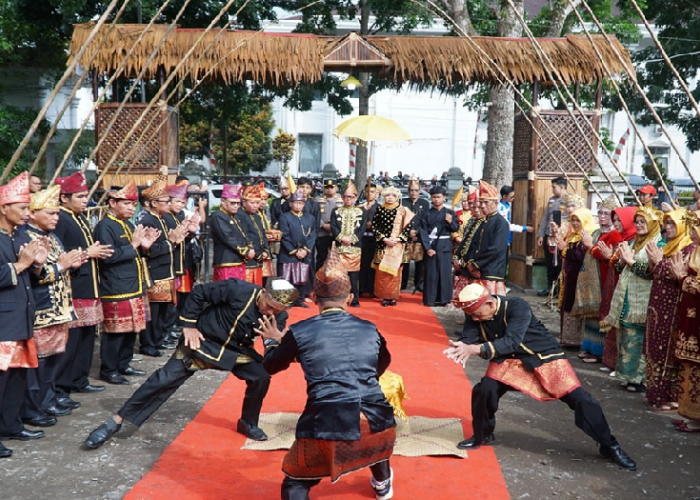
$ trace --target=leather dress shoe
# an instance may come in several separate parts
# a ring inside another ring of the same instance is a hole
[[[68,407],[51,406],[43,409],[43,410],[47,415],[56,417],[57,416],[64,416],[72,414],[72,409]]]
[[[147,347],[145,348],[141,348],[139,351],[140,354],[152,357],[160,357],[163,355],[162,354],[159,350],[154,347]]]
[[[26,441],[39,439],[44,437],[45,433],[41,430],[34,431],[24,428],[19,433],[8,436],[0,436],[0,440],[15,440]]]
[[[36,427],[50,427],[56,424],[58,420],[52,416],[44,415],[43,417],[25,418],[22,419],[22,423]]]
[[[146,371],[133,368],[132,366],[127,366],[124,370],[120,370],[121,375],[126,375],[141,376],[146,375]]]
[[[97,385],[89,384],[84,387],[78,390],[77,392],[82,393],[91,393],[104,391],[106,387],[102,385]]]
[[[545,297],[549,295],[550,291],[549,289],[544,289],[537,292],[537,295],[541,297]]]
[[[80,407],[81,406],[81,402],[75,401],[68,397],[60,397],[62,398],[57,398],[57,405],[64,408],[68,408],[75,409]]]
[[[89,449],[97,449],[107,442],[116,432],[118,432],[122,425],[117,423],[113,418],[111,418],[99,426],[98,428],[91,432],[87,439],[83,443],[84,446]]]
[[[602,456],[611,460],[617,464],[620,467],[626,470],[635,471],[637,468],[635,461],[623,450],[618,442],[614,440],[612,446],[600,446],[599,451]]]
[[[488,445],[495,442],[495,434],[491,434],[484,439],[478,440],[474,437],[464,440],[457,444],[457,448],[467,450],[473,450],[478,448],[483,445]]]
[[[0,445],[0,458],[6,458],[12,456],[13,452],[12,450],[7,448],[1,444]]]
[[[242,419],[239,419],[237,425],[237,432],[244,435],[253,440],[258,441],[264,441],[268,439],[268,436],[258,427],[249,423]]]
[[[110,384],[117,385],[130,385],[130,381],[123,376],[119,374],[113,374],[106,376],[100,376],[100,380],[102,380]]]
[[[164,341],[156,345],[156,349],[163,350],[172,350],[176,348],[177,344]]]

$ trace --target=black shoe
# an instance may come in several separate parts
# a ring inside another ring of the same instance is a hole
[[[0,436],[0,440],[15,440],[26,441],[39,439],[44,437],[45,433],[41,430],[32,431],[25,428],[23,430],[16,434],[8,436]]]
[[[6,458],[12,456],[13,452],[12,450],[7,448],[1,444],[0,445],[0,458]]]
[[[390,300],[388,305],[391,306],[395,306],[397,305],[397,301],[395,300]]]
[[[106,387],[102,385],[95,385],[89,384],[84,387],[78,390],[77,392],[82,393],[92,393],[104,391]]]
[[[152,357],[161,357],[162,353],[157,349],[153,347],[147,347],[145,348],[141,348],[139,351],[140,354]]]
[[[126,378],[119,374],[115,374],[107,376],[100,376],[100,380],[104,381],[110,384],[117,385],[128,385],[131,383]]]
[[[136,369],[129,365],[124,370],[120,370],[120,374],[124,375],[141,376],[146,375],[147,372],[143,370]]]
[[[382,300],[381,304],[383,308],[384,307],[388,307],[389,306],[391,301],[387,300]]]
[[[60,407],[65,408],[76,409],[80,407],[81,406],[81,402],[79,402],[75,401],[68,397],[60,397],[62,398],[57,398],[57,405]]]
[[[72,414],[72,409],[67,407],[52,406],[44,409],[43,410],[47,415],[56,417],[59,416],[64,416]]]
[[[468,439],[461,442],[457,444],[457,448],[467,450],[473,450],[478,448],[483,445],[488,445],[495,442],[495,434],[491,434],[482,440],[478,440],[474,437]]]
[[[545,297],[549,295],[550,291],[549,289],[544,289],[537,292],[537,295],[541,297]]]
[[[350,305],[352,307],[360,307],[360,302],[357,300],[353,300]]]
[[[89,449],[97,449],[107,442],[116,432],[118,432],[122,425],[117,423],[112,417],[109,420],[102,424],[96,429],[89,434],[88,438],[83,443],[84,446]]]
[[[244,435],[253,440],[258,441],[266,441],[268,437],[260,428],[254,425],[250,424],[243,419],[239,419],[237,425],[237,432]]]
[[[423,291],[423,287],[424,286],[420,285],[418,286],[414,289],[414,293],[417,292],[423,293],[424,289]]]
[[[618,442],[614,440],[612,446],[600,446],[599,451],[602,456],[613,461],[620,467],[626,470],[635,471],[637,468],[635,461],[623,450]]]
[[[36,427],[51,427],[57,423],[57,418],[50,416],[46,415],[42,417],[28,418],[23,418],[22,421],[25,424],[30,425]]]
[[[176,348],[177,344],[163,342],[156,345],[156,349],[161,350],[172,350]]]

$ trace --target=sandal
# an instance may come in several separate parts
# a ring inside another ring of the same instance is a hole
[[[584,359],[590,357],[590,355],[588,352],[584,351],[579,351],[577,355],[579,358]]]
[[[627,391],[636,393],[637,392],[641,392],[639,393],[645,392],[645,388],[643,384],[637,384],[629,383],[626,387]]]
[[[651,404],[649,407],[651,411],[658,413],[664,413],[675,412],[676,410],[672,408],[668,405],[667,404],[663,404],[657,405]]]
[[[594,356],[588,356],[590,357],[581,358],[582,362],[587,364],[591,364],[600,363],[601,361],[601,359]]]

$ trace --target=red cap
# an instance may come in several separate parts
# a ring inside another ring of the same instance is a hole
[[[73,194],[88,191],[88,187],[86,183],[85,177],[82,172],[79,171],[69,176],[57,178],[54,182],[61,186],[61,194]]]
[[[647,184],[648,185],[645,185],[641,188],[636,190],[636,192],[641,193],[650,194],[654,196],[657,194],[657,190],[651,185]]]

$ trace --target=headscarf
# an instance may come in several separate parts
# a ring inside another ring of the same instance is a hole
[[[623,241],[630,241],[635,238],[636,232],[634,221],[634,216],[637,209],[636,207],[621,207],[612,211],[618,218],[623,227],[623,231],[621,235]]]
[[[675,223],[677,231],[677,236],[670,240],[668,240],[663,248],[663,257],[666,258],[682,250],[692,243],[689,232],[688,222],[686,218],[687,214],[687,210],[683,209],[677,209],[664,214],[664,220],[668,218],[672,220]]]
[[[383,205],[385,209],[392,209],[399,205],[401,200],[401,193],[399,189],[392,186],[390,186],[383,189],[382,194],[384,196],[391,194],[395,195],[397,201],[393,204],[389,204],[385,201]]]
[[[567,237],[567,242],[570,243],[581,241],[582,233],[584,230],[590,234],[591,234],[600,227],[594,222],[592,212],[586,208],[578,208],[570,215],[569,219],[570,231]],[[581,222],[582,228],[580,231],[575,231],[571,222],[571,218],[576,217]]]
[[[648,207],[638,207],[635,212],[634,216],[643,216],[647,223],[648,233],[641,237],[635,237],[633,249],[635,254],[649,242],[654,240],[660,233],[660,224],[657,218],[657,215],[654,210]]]

